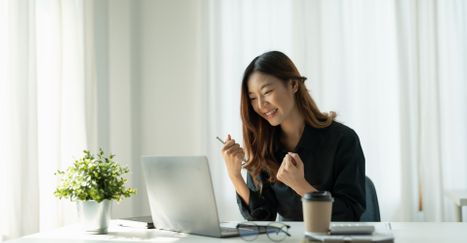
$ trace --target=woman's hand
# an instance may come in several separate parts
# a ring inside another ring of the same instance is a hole
[[[289,152],[284,158],[276,176],[278,180],[285,184],[302,196],[308,192],[316,191],[316,189],[309,184],[306,180],[304,176],[304,165],[301,159],[298,154]]]
[[[243,150],[238,143],[236,143],[234,139],[233,140],[229,134],[228,137],[221,151],[223,157],[226,165],[227,171],[230,177],[232,178],[236,178],[241,177],[242,161],[245,155],[244,151]]]

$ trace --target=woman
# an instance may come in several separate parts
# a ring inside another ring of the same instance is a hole
[[[228,174],[237,192],[237,199],[242,215],[248,220],[261,220],[274,221],[278,213],[283,221],[303,221],[301,197],[306,193],[325,190],[330,191],[334,198],[332,213],[332,221],[358,221],[365,208],[365,164],[364,157],[357,134],[350,128],[335,121],[335,113],[321,113],[305,87],[306,77],[301,76],[294,64],[285,54],[274,50],[256,57],[247,67],[243,77],[241,91],[241,113],[243,129],[244,150],[229,134],[221,151],[224,158]],[[246,184],[240,173],[243,167],[248,171]],[[244,157],[249,159],[242,165]]]

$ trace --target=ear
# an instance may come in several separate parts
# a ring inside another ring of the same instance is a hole
[[[291,81],[290,79],[288,83],[289,88],[292,92],[293,93],[295,94],[298,90],[299,85],[297,80],[293,79],[291,79]]]

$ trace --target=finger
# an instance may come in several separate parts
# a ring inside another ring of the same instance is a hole
[[[288,161],[287,163],[288,159],[288,154],[286,154],[283,160],[283,163],[280,165],[284,168],[286,168],[288,165]]]
[[[238,144],[234,143],[230,143],[226,145],[225,144],[225,149],[228,150],[233,150],[231,149],[235,150],[239,148],[241,146]]]
[[[234,155],[237,151],[237,149],[233,146],[231,147],[230,148],[226,150],[226,153],[229,155]]]
[[[286,159],[285,156],[281,164],[280,165],[279,169],[278,170],[279,172],[282,168],[283,170],[284,165],[285,167],[286,162],[285,161]]]
[[[286,172],[285,174],[284,169],[281,169],[277,172],[276,177],[277,179],[282,182],[285,183],[286,179]]]
[[[282,181],[282,172],[283,171],[279,170],[276,175],[276,178],[280,181]]]
[[[243,149],[237,144],[235,144],[232,146],[227,150],[225,151],[230,155],[236,156],[237,153],[243,153]]]
[[[287,163],[288,158],[288,154],[286,154],[283,159],[281,165],[281,166],[285,167]]]
[[[224,145],[223,149],[224,151],[228,150],[236,144],[235,141],[236,140],[228,140]]]
[[[231,137],[231,136],[229,133],[227,137],[225,140],[224,144],[226,144],[230,142],[230,141],[234,141]]]
[[[234,154],[236,158],[238,158],[241,162],[243,160],[244,156],[244,154],[242,150],[238,151]]]
[[[289,152],[290,156],[294,158],[297,162],[302,162],[300,157],[297,153]]]
[[[237,155],[244,152],[243,151],[240,147],[235,147],[237,148],[232,148],[231,151],[233,155]]]
[[[297,163],[293,157],[292,158],[292,154],[293,153],[289,152],[287,154],[288,159],[292,165],[296,166],[297,164]]]
[[[235,144],[234,140],[227,140],[224,145],[227,146],[227,145],[232,146],[230,145]]]
[[[285,164],[284,162],[282,163],[281,164],[279,168],[277,173],[281,173]]]
[[[300,164],[304,164],[303,163],[299,157],[298,154],[290,152],[288,154],[290,158],[292,163],[296,166],[300,166]]]
[[[238,153],[242,153],[243,151],[243,150],[237,143],[236,145],[232,147],[232,149],[234,152],[233,151],[234,154]]]
[[[288,153],[285,158],[285,167],[288,171],[293,165],[292,158]]]

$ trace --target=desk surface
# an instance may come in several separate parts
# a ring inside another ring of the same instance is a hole
[[[81,243],[86,242],[90,243],[119,242],[134,242],[138,241],[153,242],[246,242],[239,238],[220,239],[172,232],[154,230],[140,229],[120,227],[113,225],[109,228],[109,233],[105,235],[91,235],[82,233],[77,225],[72,225],[46,232],[38,233],[8,242],[15,243],[35,243],[58,242]],[[392,230],[396,243],[415,243],[419,242],[430,243],[448,242],[452,243],[461,242],[467,242],[467,223],[447,222],[443,223],[417,222],[394,222],[389,224]],[[291,225],[290,234],[292,236],[281,242],[302,242],[304,238],[303,233],[303,222],[286,222]],[[266,235],[261,235],[253,242],[271,242]],[[373,223],[376,225],[381,223]]]

